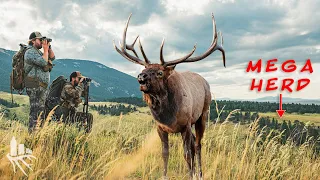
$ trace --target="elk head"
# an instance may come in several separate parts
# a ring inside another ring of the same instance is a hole
[[[123,35],[122,43],[119,41],[120,49],[113,43],[114,47],[120,55],[121,55],[125,58],[131,62],[145,66],[145,69],[139,74],[137,78],[140,85],[140,90],[146,93],[154,94],[158,94],[162,92],[166,92],[167,86],[166,88],[166,83],[168,79],[173,72],[176,65],[180,63],[195,62],[204,59],[216,50],[218,50],[222,52],[224,66],[225,68],[225,54],[224,50],[222,46],[223,40],[221,33],[220,34],[222,40],[221,45],[217,44],[218,40],[218,36],[217,34],[215,20],[213,14],[212,15],[213,26],[214,30],[213,39],[210,46],[202,55],[190,58],[196,49],[196,44],[190,53],[183,57],[172,61],[165,62],[163,57],[163,53],[164,39],[162,42],[160,49],[160,64],[151,64],[144,51],[139,38],[139,44],[140,50],[144,59],[144,61],[140,59],[134,48],[134,46],[139,36],[138,35],[131,45],[126,45],[126,35],[128,27],[129,22],[132,14],[130,14],[125,27]],[[130,54],[125,50],[131,50],[135,56]]]

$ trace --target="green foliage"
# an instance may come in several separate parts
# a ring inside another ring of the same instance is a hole
[[[93,110],[99,111],[98,112],[98,113],[104,115],[108,114],[114,116],[118,116],[122,113],[123,115],[128,113],[137,111],[137,108],[134,106],[130,105],[126,106],[122,104],[117,104],[119,105],[108,105],[110,106],[104,105],[105,106],[101,105],[98,106],[94,105],[89,107]]]
[[[110,102],[125,103],[134,105],[140,107],[145,107],[148,105],[141,99],[143,98],[133,97],[122,97],[120,98],[115,98],[109,99],[106,101]]]
[[[243,101],[218,100],[217,103],[221,106],[225,106],[224,110],[228,110],[241,109],[241,111],[261,112],[265,113],[266,112],[275,112],[278,108],[279,110],[279,103],[263,102]],[[287,114],[288,113],[297,113],[301,114],[308,113],[320,113],[320,105],[312,104],[301,104],[291,103],[289,104],[283,104],[283,109],[285,109]],[[212,108],[215,112],[215,105],[214,100],[211,106],[211,110]]]

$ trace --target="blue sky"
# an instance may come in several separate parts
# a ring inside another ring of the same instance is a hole
[[[225,97],[242,99],[278,95],[279,91],[257,93],[249,90],[251,78],[255,77],[265,79],[273,77],[296,79],[306,77],[311,79],[309,86],[301,91],[288,94],[284,92],[284,96],[314,99],[320,99],[318,91],[320,84],[320,28],[318,24],[320,20],[320,0],[263,0],[259,1],[251,0],[204,0],[200,1],[188,0],[177,0],[173,1],[165,0],[158,1],[138,0],[110,0],[88,1],[81,0],[65,1],[33,0],[1,0],[0,7],[0,47],[17,51],[17,45],[22,42],[26,42],[30,33],[35,30],[54,39],[52,45],[58,58],[87,59],[101,63],[136,77],[143,68],[126,60],[115,51],[112,44],[113,39],[117,42],[121,40],[124,26],[129,14],[133,13],[127,35],[127,43],[131,42],[139,34],[147,56],[155,63],[159,62],[159,54],[161,41],[165,37],[164,56],[166,60],[171,60],[181,57],[189,52],[197,42],[196,56],[204,52],[211,42],[212,36],[212,30],[211,11],[215,15],[217,27],[223,34],[227,68],[222,67],[221,52],[215,52],[207,58],[198,62],[181,64],[177,66],[176,71],[193,71],[199,73],[207,79],[211,86],[211,91],[219,98]],[[254,73],[246,74],[245,69],[248,61],[261,59],[265,62],[269,59],[278,58],[278,67],[287,59],[295,59],[299,70],[302,66],[306,59],[310,58],[313,64],[314,73],[310,74],[301,74],[297,72],[286,74],[281,72],[256,74]]]

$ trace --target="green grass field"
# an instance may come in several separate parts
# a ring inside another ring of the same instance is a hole
[[[14,102],[15,102],[19,104],[29,104],[29,100],[28,96],[16,94],[13,94],[13,98]],[[0,90],[0,98],[11,102],[11,95],[10,93],[2,92]]]
[[[85,134],[73,126],[66,126],[62,123],[45,123],[44,127],[32,134],[28,134],[26,126],[16,121],[11,121],[4,118],[0,119],[0,179],[123,179],[161,179],[162,173],[161,143],[156,131],[156,125],[149,113],[147,108],[141,108],[142,111],[131,113],[121,116],[103,116],[93,111],[94,120],[93,129],[90,134]],[[264,143],[252,124],[253,128],[249,129],[249,125],[241,125],[226,122],[222,124],[211,124],[207,127],[202,144],[202,156],[204,179],[308,179],[320,179],[320,159],[313,154],[308,144],[297,147],[289,143],[285,144],[279,144],[276,137]],[[6,157],[12,136],[17,136],[17,140],[33,150],[33,155],[38,158],[32,164],[33,171],[28,171],[26,167],[22,166],[30,176],[26,178],[20,170],[15,174],[10,163]],[[168,173],[169,179],[188,179],[187,166],[184,157],[181,134],[170,134],[169,139],[170,155],[169,160]],[[23,119],[23,114],[27,114],[28,97],[18,95],[13,98],[18,102],[25,105],[15,109]],[[0,97],[4,99],[10,99],[10,95],[1,92]]]

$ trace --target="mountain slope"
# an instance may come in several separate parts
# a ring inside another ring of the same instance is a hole
[[[320,99],[316,100],[318,99],[307,99],[297,98],[283,97],[283,103],[292,103],[309,104],[320,104]],[[255,101],[262,102],[267,102],[265,101],[274,102],[279,102],[279,97],[270,96],[266,96],[266,97],[255,99]]]
[[[139,86],[135,78],[131,76],[111,68],[99,63],[87,60],[65,59],[58,59],[53,62],[55,65],[51,73],[51,82],[60,75],[64,76],[68,79],[71,72],[76,71],[80,71],[83,75],[91,78],[92,82],[90,86],[90,97],[92,101],[102,101],[106,99],[114,98],[119,97],[141,97],[141,93],[139,90]],[[13,51],[2,49],[0,47],[0,75],[3,79],[0,83],[0,91],[10,92],[9,86],[10,82],[9,79],[12,68],[11,65],[12,57],[15,52]]]

